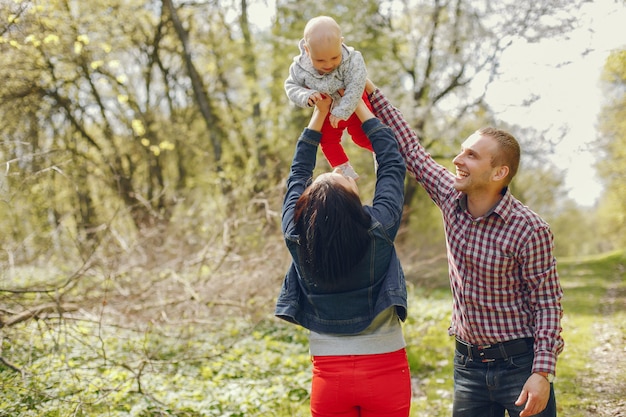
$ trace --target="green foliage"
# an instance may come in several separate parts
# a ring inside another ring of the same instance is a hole
[[[254,326],[239,320],[225,323],[219,331],[199,325],[169,329],[159,328],[133,329],[109,326],[91,322],[74,323],[50,320],[43,327],[34,322],[12,329],[4,338],[4,353],[15,363],[24,364],[22,377],[5,368],[0,368],[3,387],[0,404],[6,415],[39,416],[75,415],[148,416],[158,415],[179,416],[219,416],[268,415],[277,411],[288,415],[307,399],[310,376],[306,369],[310,364],[304,338],[286,327],[267,322]],[[28,334],[29,340],[19,340],[13,336]]]
[[[570,23],[568,10],[580,1],[505,1],[487,9],[474,2],[445,3],[437,10],[431,1],[389,3],[373,1],[286,1],[277,4],[274,24],[268,32],[255,30],[241,15],[241,2],[177,2],[173,15],[164,2],[104,0],[95,2],[33,1],[0,2],[0,15],[7,17],[0,27],[0,161],[4,165],[0,177],[0,358],[0,415],[219,416],[307,415],[310,371],[304,332],[268,317],[271,302],[289,261],[280,234],[280,207],[293,146],[311,112],[290,106],[282,85],[306,20],[317,14],[332,14],[341,23],[347,43],[363,52],[372,79],[383,88],[422,135],[432,153],[448,163],[463,136],[494,118],[480,96],[466,89],[470,80],[495,77],[499,56],[513,35],[528,38],[559,33]],[[449,304],[441,215],[419,187],[406,210],[406,221],[398,240],[408,279],[415,287],[406,332],[417,391],[413,415],[448,415],[450,400],[450,341],[446,333]],[[616,191],[602,208],[600,226],[589,220],[594,214],[556,205],[558,181],[546,181],[556,173],[532,167],[520,187],[533,208],[552,217],[560,256],[603,251],[617,243],[623,193]],[[359,185],[365,200],[372,197],[374,182],[372,156],[345,140],[347,150],[362,178]],[[619,116],[606,117],[610,134],[617,131]],[[320,153],[316,174],[328,168]],[[175,31],[174,16],[182,23],[183,32]],[[606,149],[618,156],[620,147]],[[201,79],[193,82],[193,67]],[[540,137],[529,140],[545,146]],[[621,62],[618,54],[611,70]]]
[[[447,287],[434,290],[430,289],[423,289],[419,286],[415,286],[409,305],[409,317],[404,327],[408,358],[413,378],[413,384],[414,396],[412,402],[412,416],[444,416],[450,414],[453,385],[452,377],[454,345],[447,331],[450,321],[450,298],[447,281],[444,274],[444,279],[436,280]]]
[[[599,116],[599,127],[600,135],[597,141],[597,147],[600,153],[599,162],[596,166],[606,185],[607,192],[601,203],[600,213],[601,223],[600,230],[604,239],[615,244],[615,247],[622,247],[626,242],[626,222],[624,218],[626,211],[626,176],[623,171],[626,164],[626,49],[612,51],[606,61],[602,79],[605,103]]]
[[[555,237],[555,254],[558,259],[569,256],[585,256],[604,252],[612,248],[598,232],[598,218],[594,214],[595,210],[590,208],[585,209],[575,206],[570,201],[569,206],[563,207],[559,213],[551,215],[545,217],[549,223]]]
[[[626,390],[624,375],[624,362],[619,351],[626,341],[626,281],[624,273],[626,262],[626,252],[620,251],[597,256],[564,260],[560,265],[561,280],[564,290],[564,304],[563,335],[566,344],[558,364],[556,390],[560,414],[577,417],[582,417],[595,413],[599,405],[608,413],[617,412],[619,406],[610,407],[611,404],[618,404],[623,400]]]
[[[99,316],[73,314],[41,315],[39,319],[0,329],[2,347],[0,415],[51,417],[68,415],[147,416],[307,416],[311,374],[307,333],[301,328],[270,317],[271,304],[260,308],[265,314],[257,321],[232,313],[216,315],[213,321],[185,320],[185,315],[176,315],[176,320],[140,325],[122,319],[123,325],[114,323],[114,310],[104,305]],[[565,295],[563,324],[566,347],[559,361],[555,386],[560,415],[588,416],[600,399],[618,404],[625,388],[619,365],[625,363],[610,350],[612,343],[617,350],[626,342],[626,283],[624,279],[625,251],[592,258],[564,260],[559,264]],[[409,316],[404,329],[414,388],[412,416],[449,416],[452,398],[452,357],[454,345],[447,333],[451,302],[445,271],[445,259],[432,269],[438,271],[436,279],[419,280],[409,288]],[[168,315],[175,317],[173,309]]]
[[[522,159],[522,167],[511,185],[511,189],[514,195],[540,215],[550,226],[555,238],[555,255],[559,258],[565,256],[577,255],[582,256],[606,251],[613,248],[607,245],[604,237],[598,234],[598,219],[594,214],[596,210],[592,208],[582,208],[568,198],[564,189],[560,187],[564,180],[564,174],[544,159],[545,155],[532,147],[532,143],[537,143],[532,134],[527,133],[523,143],[524,155]],[[528,153],[525,145],[529,145]]]

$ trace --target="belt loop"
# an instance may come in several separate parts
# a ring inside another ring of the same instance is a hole
[[[458,337],[455,337],[456,341],[456,344],[459,345],[463,346],[463,352],[465,352],[467,357],[470,361],[473,360],[473,345],[469,343],[464,341]]]
[[[505,348],[504,343],[499,343],[499,349],[503,359],[508,359],[508,355]]]

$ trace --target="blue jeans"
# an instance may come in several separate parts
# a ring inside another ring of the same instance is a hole
[[[515,402],[519,396],[526,381],[531,376],[534,353],[530,352],[506,358],[484,363],[479,360],[474,360],[456,351],[454,361],[454,394],[453,417],[504,417],[506,409],[510,417],[519,417],[519,413],[523,410],[523,406],[516,406]],[[556,417],[556,404],[553,386],[551,385],[550,399],[544,411],[534,416],[538,417]]]

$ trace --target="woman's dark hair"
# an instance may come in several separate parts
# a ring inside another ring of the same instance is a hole
[[[300,239],[299,254],[301,260],[309,270],[314,282],[329,287],[336,287],[357,263],[363,258],[370,242],[371,237],[368,232],[371,220],[369,215],[364,209],[358,194],[330,180],[322,180],[313,183],[305,190],[296,203],[294,216],[295,230]]]

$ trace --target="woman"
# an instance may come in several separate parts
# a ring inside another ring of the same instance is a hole
[[[362,206],[355,180],[345,176],[337,169],[319,176],[311,183],[323,122],[329,111],[330,98],[317,103],[310,121],[297,143],[284,201],[282,226],[286,244],[292,256],[292,264],[285,278],[275,311],[278,317],[310,329],[309,342],[313,365],[311,400],[311,416],[408,417],[411,397],[410,376],[401,324],[407,316],[406,284],[394,245],[402,214],[405,166],[391,130],[379,122],[361,100],[356,112],[376,154],[378,164],[376,188],[372,206]]]

